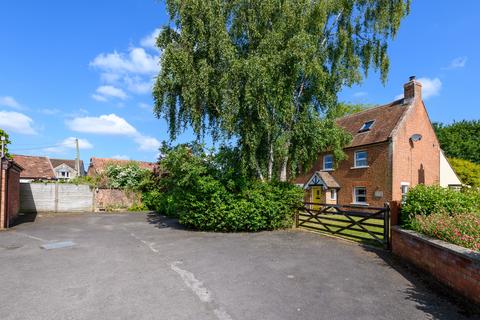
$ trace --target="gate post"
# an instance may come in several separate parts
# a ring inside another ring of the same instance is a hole
[[[384,243],[385,249],[390,249],[390,206],[388,202],[383,206],[385,207],[384,218]]]

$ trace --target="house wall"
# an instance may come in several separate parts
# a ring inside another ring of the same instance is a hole
[[[456,186],[460,186],[462,183],[458,177],[445,156],[441,150],[440,155],[440,185],[443,187],[448,187],[452,185]]]
[[[391,171],[389,165],[389,142],[384,142],[371,145],[345,149],[347,155],[347,159],[340,162],[335,170],[329,172],[339,184],[340,188],[337,192],[337,199],[338,204],[350,204],[354,201],[353,196],[353,187],[366,187],[367,191],[367,201],[370,206],[381,207],[386,202],[391,200]],[[368,168],[353,168],[354,164],[354,152],[364,150],[368,152]],[[322,171],[323,167],[323,156],[327,153],[321,153],[312,170],[307,176],[309,177],[316,171]],[[383,197],[375,197],[375,191],[379,191],[383,193]]]
[[[418,184],[427,184],[425,185],[439,184],[440,180],[440,149],[438,141],[424,105],[420,97],[416,97],[412,105],[405,115],[405,117],[399,126],[393,138],[392,181],[392,200],[401,201],[401,183],[407,183],[412,187]],[[410,137],[414,134],[422,134],[422,140],[415,142],[410,141]]]

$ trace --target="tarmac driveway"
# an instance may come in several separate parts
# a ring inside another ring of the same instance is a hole
[[[216,319],[220,320],[263,319],[462,319],[476,317],[438,293],[415,275],[393,261],[387,254],[344,241],[302,231],[283,231],[246,234],[224,234],[187,231],[177,227],[174,221],[139,213],[133,214],[100,214],[62,215],[39,217],[32,223],[25,223],[5,232],[0,232],[0,319]]]

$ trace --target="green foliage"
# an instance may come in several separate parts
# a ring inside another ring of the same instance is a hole
[[[365,110],[372,107],[372,105],[366,104],[355,104],[351,103],[341,102],[342,103],[338,103],[336,107],[331,110],[331,116],[335,118],[338,118],[357,113]]]
[[[75,184],[77,185],[84,184],[88,185],[92,187],[98,187],[99,180],[98,177],[84,176],[78,176],[68,180],[59,180],[59,181],[67,183]]]
[[[402,19],[408,14],[410,0],[355,0],[349,1],[293,0],[281,1],[271,0],[233,1],[211,0],[167,0],[166,5],[171,21],[163,29],[157,40],[157,45],[163,52],[161,59],[161,70],[153,90],[156,116],[167,119],[172,140],[190,125],[199,138],[210,132],[215,140],[224,139],[237,142],[242,171],[253,172],[262,180],[287,180],[287,173],[295,174],[300,168],[307,169],[315,159],[319,150],[331,149],[338,159],[344,158],[342,147],[349,143],[351,137],[341,129],[327,116],[337,103],[337,94],[343,87],[359,83],[371,68],[379,72],[384,82],[389,68],[389,59],[387,53],[388,41],[396,35]]]
[[[456,158],[452,158],[448,160],[456,173],[462,182],[462,183],[473,187],[480,188],[480,164],[475,163],[470,161]]]
[[[139,190],[146,180],[148,180],[151,173],[149,170],[140,168],[136,162],[130,162],[129,164],[123,165],[112,164],[107,166],[105,170],[105,174],[107,179],[107,186],[111,188],[124,189],[135,190]]]
[[[159,163],[160,171],[165,173],[157,182],[158,188],[145,193],[142,202],[150,208],[167,215],[179,217],[179,222],[187,227],[200,230],[219,231],[248,231],[269,230],[291,226],[294,212],[301,204],[303,193],[301,189],[287,183],[263,183],[246,179],[237,168],[235,154],[237,150],[223,148],[216,154],[206,152],[201,145],[196,144],[182,145],[172,148],[164,145],[162,152],[163,157]]]
[[[432,186],[418,185],[409,191],[405,202],[402,206],[402,213],[401,220],[403,225],[411,228],[417,216],[421,216],[425,217],[432,214],[448,214],[450,215],[468,213],[475,213],[480,214],[480,192],[476,190],[463,189],[461,192],[438,186]]]
[[[441,146],[447,157],[452,158],[458,158],[468,160],[475,163],[480,164],[480,120],[462,120],[464,121],[457,122],[447,125],[440,123],[435,123],[434,127]]]
[[[4,147],[5,157],[7,158],[11,158],[11,156],[8,151],[8,146],[11,142],[9,138],[9,137],[8,133],[0,128],[0,137],[5,137]]]
[[[450,215],[445,213],[435,213],[428,216],[417,216],[412,223],[412,229],[416,231],[435,238],[474,250],[480,251],[480,214],[468,213]]]

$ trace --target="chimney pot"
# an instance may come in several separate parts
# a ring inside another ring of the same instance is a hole
[[[409,77],[409,81],[411,81],[416,80],[416,76],[414,75]]]

